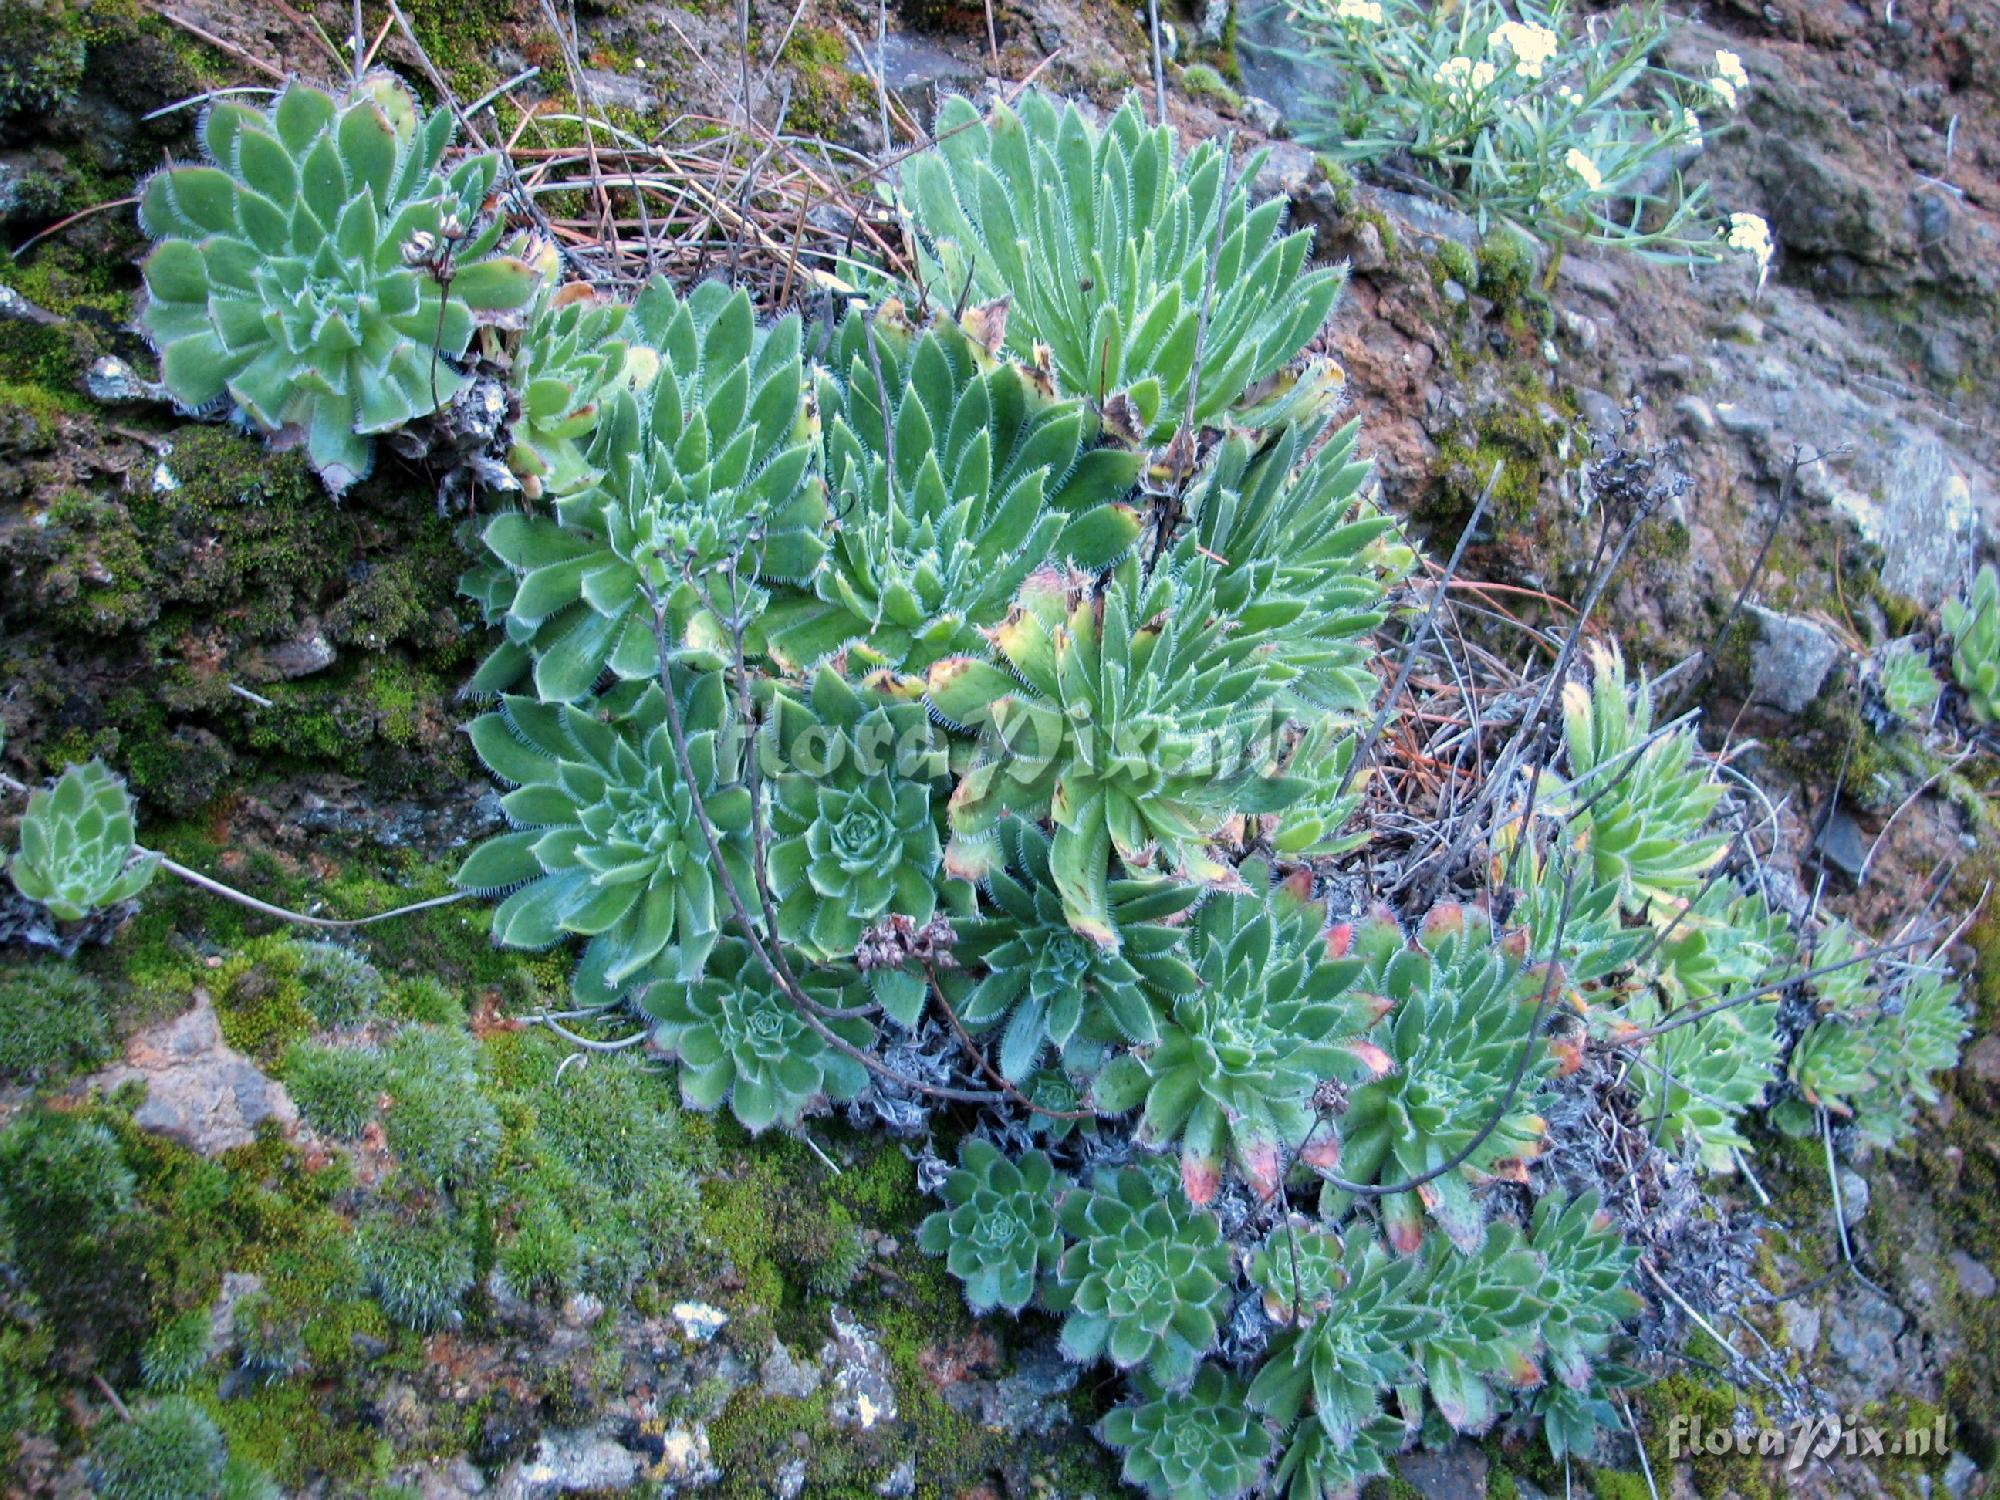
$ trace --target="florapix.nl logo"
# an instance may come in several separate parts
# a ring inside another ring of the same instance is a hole
[[[1787,1472],[1800,1470],[1809,1460],[1828,1461],[1838,1458],[1873,1459],[1921,1459],[1950,1452],[1950,1436],[1945,1415],[1939,1414],[1927,1425],[1899,1428],[1876,1426],[1852,1414],[1828,1413],[1809,1417],[1785,1427],[1724,1426],[1704,1422],[1699,1414],[1676,1414],[1667,1429],[1668,1457],[1675,1459],[1705,1455],[1755,1455],[1781,1458]]]

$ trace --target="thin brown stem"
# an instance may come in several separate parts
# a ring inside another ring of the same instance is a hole
[[[1054,1119],[1079,1120],[1100,1118],[1098,1112],[1090,1109],[1067,1111],[1057,1110],[1036,1104],[994,1066],[969,1035],[955,1011],[946,998],[933,968],[927,962],[924,967],[931,994],[943,1012],[962,1047],[984,1073],[1001,1088],[1009,1099],[1035,1114]]]

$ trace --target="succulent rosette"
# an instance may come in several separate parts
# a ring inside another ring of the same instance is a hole
[[[841,1047],[866,1048],[874,1034],[867,1020],[834,1016],[815,1027],[772,977],[748,945],[732,938],[715,946],[699,979],[688,985],[665,979],[646,990],[641,1006],[653,1022],[653,1045],[679,1063],[682,1096],[691,1108],[713,1110],[725,1103],[739,1122],[753,1134],[775,1125],[792,1126],[826,1101],[853,1098],[867,1083],[867,1068]],[[836,1007],[852,990],[821,978],[808,983],[808,996],[819,1003]]]
[[[371,74],[338,97],[296,80],[286,86],[267,115],[221,99],[204,115],[200,138],[213,164],[172,165],[148,179],[140,200],[140,223],[159,243],[143,265],[147,290],[139,324],[160,351],[163,384],[181,405],[196,410],[228,396],[259,430],[286,446],[303,442],[314,467],[335,496],[369,472],[373,438],[446,406],[468,382],[452,361],[464,356],[477,323],[518,318],[535,294],[539,276],[520,258],[494,254],[505,224],[484,210],[501,163],[493,153],[470,156],[447,174],[439,167],[453,127],[448,110],[423,115],[407,90],[387,74]]]
[[[1015,1162],[988,1142],[973,1136],[961,1143],[958,1167],[947,1175],[941,1190],[947,1207],[927,1217],[919,1229],[919,1242],[927,1252],[945,1257],[947,1269],[964,1283],[968,1305],[981,1315],[999,1307],[1018,1314],[1034,1297],[1041,1277],[1053,1272],[1064,1245],[1054,1206],[1070,1185],[1041,1150],[1030,1151]]]
[[[751,807],[720,676],[689,674],[675,685],[693,782],[681,775],[666,697],[659,684],[645,684],[611,723],[587,708],[511,695],[469,727],[473,745],[493,774],[515,785],[501,803],[516,829],[487,841],[467,858],[454,879],[464,889],[509,892],[493,915],[493,939],[504,946],[542,950],[576,934],[588,941],[573,983],[579,998],[602,1005],[625,995],[656,966],[683,980],[700,975],[726,915],[725,873],[742,893],[754,889],[749,855]],[[722,863],[713,858],[696,804],[697,796],[721,847]]]
[[[892,914],[922,925],[936,912],[941,845],[932,791],[944,772],[944,752],[915,692],[880,674],[857,687],[830,666],[815,671],[805,695],[778,695],[764,752],[771,763],[768,871],[778,906],[778,935],[819,959],[850,957],[867,928]]]
[[[122,779],[99,761],[69,766],[53,786],[32,792],[20,828],[20,848],[8,868],[14,885],[22,895],[45,906],[59,920],[76,921],[133,898],[152,880],[162,856],[136,850],[133,803]]]
[[[1185,1384],[1203,1355],[1214,1345],[1233,1296],[1234,1275],[1230,1251],[1214,1215],[1187,1206],[1151,1172],[1132,1168],[1100,1171],[1089,1188],[1076,1188],[1063,1197],[1058,1218],[1073,1242],[1063,1254],[1047,1298],[1051,1307],[1066,1314],[1061,1343],[1069,1357],[1086,1361],[1107,1355],[1122,1370],[1141,1366],[1164,1387]]]

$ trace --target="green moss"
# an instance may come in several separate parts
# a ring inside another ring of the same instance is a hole
[[[583,1267],[583,1246],[563,1210],[551,1199],[543,1198],[528,1203],[516,1217],[511,1237],[499,1251],[497,1263],[508,1284],[524,1297],[558,1301],[580,1285]]]
[[[466,1021],[465,1009],[455,993],[438,981],[424,976],[416,976],[393,986],[382,1008],[382,1015],[387,1019],[408,1021],[449,1028],[461,1027]]]
[[[1640,1418],[1651,1469],[1656,1476],[1671,1473],[1676,1461],[1669,1455],[1669,1438],[1676,1415],[1698,1420],[1704,1430],[1732,1430],[1739,1408],[1749,1411],[1752,1427],[1765,1428],[1776,1424],[1759,1393],[1746,1393],[1726,1383],[1708,1384],[1685,1372],[1673,1373],[1643,1389],[1635,1396],[1634,1411]],[[1705,1495],[1737,1494],[1743,1500],[1776,1500],[1782,1492],[1766,1462],[1753,1454],[1739,1454],[1732,1450],[1720,1455],[1704,1451],[1684,1456],[1692,1472],[1695,1493]]]
[[[771,1250],[775,1224],[769,1177],[753,1168],[742,1168],[739,1175],[703,1181],[699,1190],[698,1256],[692,1270],[714,1273],[718,1284],[729,1287],[725,1299],[747,1346],[756,1347],[771,1335],[774,1319],[783,1307],[787,1294],[784,1272]]]
[[[86,57],[86,35],[71,7],[56,0],[18,0],[0,18],[0,115],[49,111],[72,94],[82,80]]]
[[[175,430],[167,466],[175,482],[169,489],[150,489],[134,506],[134,519],[162,550],[154,559],[163,592],[172,602],[191,605],[247,601],[249,629],[260,635],[286,628],[312,605],[333,560],[341,555],[342,522],[298,453],[273,454],[256,440],[217,426],[191,426]]]
[[[59,495],[42,515],[46,537],[60,551],[42,580],[41,599],[56,626],[93,635],[115,635],[150,624],[158,617],[159,603],[142,543],[121,505],[74,491]]]
[[[484,1170],[499,1145],[499,1121],[492,1101],[477,1087],[475,1043],[465,1034],[418,1026],[402,1032],[388,1050],[384,1121],[387,1144],[400,1163],[432,1185],[444,1187],[470,1182]]]
[[[1230,6],[1224,24],[1221,42],[1211,53],[1217,67],[1232,85],[1240,87],[1244,83],[1238,47],[1239,39],[1239,16],[1235,6]]]
[[[372,1012],[384,989],[380,976],[360,955],[338,944],[279,934],[252,940],[223,966],[212,987],[224,1037],[231,1045],[269,1064],[311,1031],[352,1024]]]
[[[1586,449],[1572,440],[1577,412],[1573,393],[1549,391],[1544,372],[1533,360],[1509,358],[1494,399],[1470,426],[1441,440],[1430,493],[1419,508],[1420,518],[1446,532],[1463,523],[1498,468],[1490,510],[1492,529],[1507,547],[1533,557],[1533,571],[1546,578],[1560,561],[1556,533],[1564,518],[1542,501],[1558,474],[1582,464]],[[1486,356],[1462,344],[1454,346],[1468,380],[1472,380]]]
[[[711,1160],[708,1127],[681,1114],[669,1081],[629,1053],[599,1055],[565,1068],[567,1045],[542,1030],[495,1031],[483,1045],[484,1061],[502,1124],[502,1142],[490,1176],[508,1189],[489,1209],[499,1267],[519,1291],[550,1296],[578,1289],[608,1298],[647,1296],[647,1277],[680,1264],[700,1209],[693,1175]]]
[[[1365,209],[1355,213],[1356,221],[1371,224],[1375,227],[1385,258],[1390,262],[1395,262],[1400,246],[1399,234],[1393,222],[1384,214],[1377,210]],[[1344,178],[1351,185],[1351,177]]]
[[[1191,97],[1212,103],[1229,112],[1239,111],[1244,103],[1242,97],[1217,68],[1204,63],[1189,63],[1180,70],[1179,81],[1184,91]]]
[[[1673,517],[1659,517],[1643,528],[1634,546],[1635,555],[1649,567],[1670,568],[1685,562],[1691,553],[1692,535],[1685,522]]]
[[[523,5],[514,0],[413,0],[406,8],[413,30],[426,53],[464,99],[472,100],[503,79],[493,61],[495,50],[527,39],[523,30],[537,28],[540,16],[532,4]],[[541,56],[530,57],[552,77],[562,77],[562,60],[549,36],[535,36]]]
[[[1479,288],[1479,266],[1472,252],[1455,240],[1444,238],[1437,241],[1431,260],[1433,279],[1441,285],[1446,280],[1456,280],[1468,293]]]
[[[285,1055],[281,1077],[306,1122],[322,1134],[344,1142],[357,1139],[376,1114],[378,1098],[390,1082],[387,1061],[372,1049],[321,1045],[314,1042],[295,1043]]]
[[[730,1500],[754,1500],[768,1493],[768,1486],[760,1476],[771,1476],[789,1463],[803,1458],[807,1464],[806,1484],[820,1493],[866,1494],[855,1444],[826,1419],[824,1392],[803,1400],[765,1396],[754,1384],[736,1393],[709,1428],[712,1457],[724,1476],[718,1493]]]
[[[1600,1469],[1592,1471],[1591,1480],[1596,1500],[1651,1500],[1653,1490],[1642,1473]]]
[[[499,949],[491,942],[491,905],[467,901],[424,911],[367,929],[366,947],[377,969],[394,980],[383,1007],[387,1015],[451,1026],[463,1021],[463,1004],[451,991],[472,993],[492,990],[522,1009],[538,1009],[565,998],[573,957],[561,950],[531,956]],[[453,893],[450,876],[458,861],[430,863],[408,850],[375,862],[350,864],[315,886],[313,893],[329,915],[362,916]]]
[[[78,349],[63,325],[11,320],[0,323],[0,381],[50,391],[68,391],[75,387],[85,368]]]
[[[228,1444],[208,1414],[194,1402],[182,1397],[167,1397],[141,1407],[129,1421],[113,1421],[95,1446],[91,1467],[97,1494],[108,1500],[185,1500],[214,1493],[229,1457]]]
[[[63,418],[86,414],[91,410],[89,403],[80,395],[62,391],[52,391],[39,386],[15,381],[0,381],[0,416],[23,418],[53,432]],[[22,446],[37,446],[32,440]]]
[[[1483,439],[1472,444],[1451,438],[1440,444],[1434,474],[1438,477],[1439,493],[1422,511],[1425,518],[1444,525],[1468,516],[1498,468],[1489,510],[1511,523],[1531,518],[1541,495],[1541,471],[1534,454],[1507,443]]]
[[[797,26],[780,60],[792,67],[793,86],[792,103],[787,119],[788,128],[830,136],[838,134],[872,96],[863,77],[849,69],[847,45],[837,32],[809,25]]]
[[[0,1223],[12,1244],[9,1258],[68,1358],[97,1359],[114,1371],[135,1356],[152,1323],[144,1279],[155,1238],[145,1220],[128,1212],[138,1200],[140,1179],[126,1159],[116,1131],[91,1114],[35,1107],[19,1115],[0,1136]]]
[[[216,976],[212,992],[223,1038],[229,1045],[267,1064],[275,1062],[293,1044],[307,1037],[316,1025],[306,988],[300,979],[296,940],[283,934],[254,940],[225,963]]]
[[[29,727],[16,749],[38,762],[54,761],[57,724],[126,771],[149,810],[187,816],[209,803],[245,757],[267,772],[335,768],[387,793],[423,785],[469,769],[452,697],[479,642],[461,626],[454,593],[463,554],[427,497],[397,495],[378,484],[336,509],[299,459],[218,426],[187,426],[172,431],[158,460],[160,475],[123,488],[59,491],[42,501],[41,524],[0,537],[0,552],[20,583],[0,611],[18,631],[9,673]],[[300,677],[292,654],[316,641],[334,653],[332,665]],[[125,664],[134,657],[156,664],[141,684]],[[231,692],[232,682],[249,688],[261,702]]]
[[[191,1383],[211,1357],[211,1314],[205,1309],[194,1309],[168,1318],[156,1329],[141,1351],[141,1373],[148,1390],[163,1391],[177,1390]]]
[[[1800,717],[1804,732],[1771,749],[1773,761],[1806,782],[1825,778],[1827,766],[1847,765],[1843,783],[1845,794],[1864,809],[1885,811],[1893,807],[1924,773],[1921,763],[1911,761],[1926,754],[1914,736],[1882,737],[1875,732],[1850,695],[1827,693],[1810,703]]]
[[[1881,587],[1879,583],[1869,593],[1883,609],[1889,636],[1893,638],[1909,634],[1921,628],[1928,614],[1919,602]]]
[[[1535,253],[1533,244],[1522,233],[1501,225],[1483,238],[1478,249],[1478,285],[1483,294],[1504,310],[1516,303],[1528,292],[1535,270]]]
[[[232,1331],[241,1365],[253,1375],[267,1382],[280,1380],[301,1370],[308,1361],[300,1322],[267,1291],[257,1289],[239,1298],[232,1310]]]
[[[569,1053],[563,1043],[545,1031],[525,1030],[495,1033],[485,1044],[486,1055],[499,1083],[513,1093],[532,1097],[535,1129],[545,1150],[615,1194],[634,1195],[665,1172],[699,1170],[711,1161],[710,1131],[681,1110],[669,1079],[631,1052],[597,1056],[556,1073]]]
[[[415,1222],[389,1214],[377,1214],[362,1224],[355,1238],[356,1261],[367,1286],[392,1322],[423,1332],[458,1322],[460,1303],[476,1277],[473,1249],[452,1216],[433,1211]]]
[[[23,1440],[51,1437],[61,1429],[65,1411],[53,1386],[45,1381],[44,1372],[55,1363],[55,1338],[46,1325],[33,1326],[23,1321],[18,1311],[0,1312],[0,1466],[16,1463]]]
[[[882,1300],[873,1311],[892,1372],[903,1419],[912,1425],[920,1473],[941,1476],[940,1492],[955,1493],[959,1487],[944,1477],[956,1473],[961,1483],[973,1481],[985,1467],[1001,1462],[1006,1445],[1004,1440],[946,1402],[925,1364],[927,1352],[955,1330],[970,1330],[958,1285],[946,1272],[942,1263],[912,1251],[907,1265],[899,1267],[903,1282],[896,1295]]]
[[[0,967],[0,1079],[27,1084],[49,1084],[102,1063],[112,1054],[102,987],[95,980],[65,964],[49,962]]]
[[[354,1400],[341,1396],[330,1399],[301,1381],[251,1386],[233,1394],[229,1401],[214,1401],[210,1406],[228,1439],[231,1453],[264,1469],[292,1493],[313,1475],[340,1475],[364,1491],[372,1480],[385,1476],[394,1453]]]

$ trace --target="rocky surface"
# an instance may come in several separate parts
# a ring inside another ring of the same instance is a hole
[[[207,1158],[250,1144],[266,1121],[282,1130],[296,1124],[297,1112],[281,1084],[265,1076],[251,1060],[226,1045],[212,1001],[205,991],[195,990],[193,1007],[174,1019],[135,1034],[127,1044],[123,1062],[92,1077],[88,1085],[107,1093],[135,1084],[145,1092],[132,1117],[135,1125],[174,1141]]]

